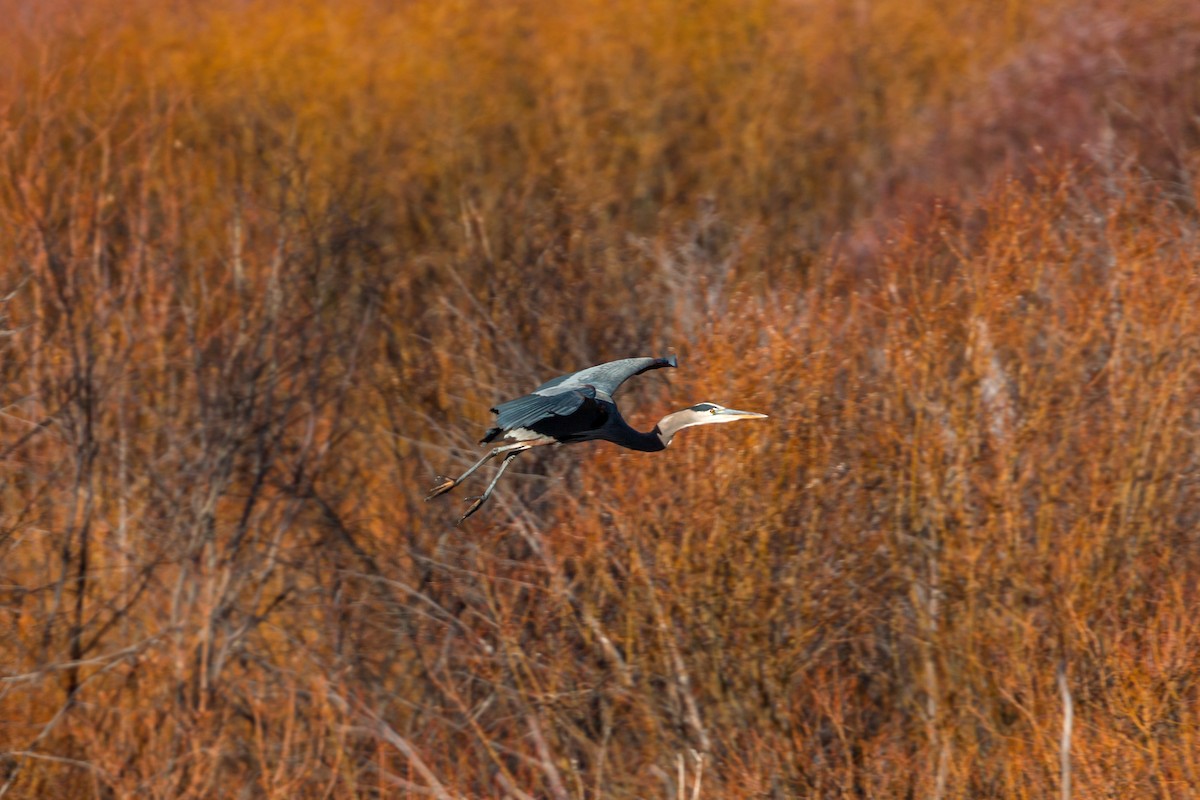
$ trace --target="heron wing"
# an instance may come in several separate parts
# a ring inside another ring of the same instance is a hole
[[[672,355],[665,358],[628,358],[605,363],[555,378],[539,386],[531,396],[547,396],[565,390],[575,390],[593,387],[595,391],[611,397],[621,384],[628,379],[649,370],[667,367],[677,367],[676,357]]]
[[[576,412],[587,402],[596,400],[597,392],[593,386],[580,386],[578,387],[556,387],[544,392],[542,387],[534,393],[498,405],[491,409],[497,416],[497,426],[503,430],[527,427],[552,416],[567,416]]]

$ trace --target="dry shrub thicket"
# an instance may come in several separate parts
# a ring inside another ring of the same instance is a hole
[[[1193,174],[1200,165],[1200,12],[1184,2],[665,2],[136,2],[2,2],[0,81],[0,797],[682,797],[1175,798],[1200,795],[1200,441],[1200,239]],[[455,530],[459,498],[422,502],[435,473],[467,465],[490,404],[565,369],[674,347],[682,369],[640,378],[622,401],[637,424],[701,399],[770,412],[770,422],[688,432],[659,456],[589,445],[527,458],[482,514]]]

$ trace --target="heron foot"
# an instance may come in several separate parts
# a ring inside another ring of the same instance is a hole
[[[469,498],[472,502],[471,504],[459,519],[456,525],[460,525],[468,518],[478,511],[490,495],[486,494],[480,496]]]
[[[430,490],[424,499],[427,501],[447,492],[457,486],[458,481],[447,477],[438,475],[438,478],[441,482]]]

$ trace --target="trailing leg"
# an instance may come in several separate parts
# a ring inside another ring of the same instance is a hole
[[[519,452],[528,448],[523,444],[511,444],[497,447],[492,449],[456,479],[447,478],[441,475],[442,482],[430,490],[425,499],[430,500],[453,489],[491,459],[501,454],[515,450]]]
[[[516,457],[528,447],[522,447],[522,449],[517,450],[508,454],[502,463],[500,468],[481,496],[475,498],[473,503],[460,518],[457,524],[460,524],[477,511],[489,498],[494,488],[509,465]]]

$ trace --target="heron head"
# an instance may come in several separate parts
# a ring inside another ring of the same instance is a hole
[[[703,402],[668,415],[660,422],[658,427],[664,443],[669,443],[674,434],[685,428],[703,425],[725,423],[749,419],[762,419],[768,416],[761,413],[727,408],[711,402]]]

